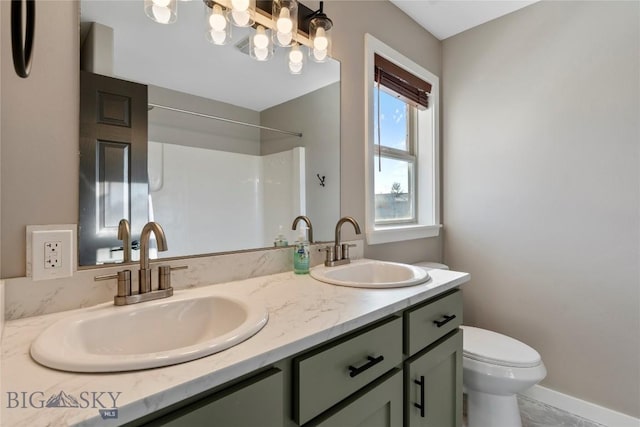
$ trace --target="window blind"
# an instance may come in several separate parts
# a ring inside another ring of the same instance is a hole
[[[413,106],[422,110],[428,108],[428,97],[431,92],[432,85],[399,66],[375,53],[375,81],[381,86],[391,91],[396,96]]]

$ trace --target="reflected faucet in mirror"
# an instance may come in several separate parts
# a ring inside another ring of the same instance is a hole
[[[131,233],[129,221],[126,219],[121,219],[118,226],[118,234],[117,238],[123,242],[123,262],[127,263],[131,261]]]
[[[299,222],[302,221],[306,223],[308,230],[308,239],[309,243],[313,243],[313,227],[311,221],[309,217],[304,215],[300,215],[295,218],[292,224],[292,230],[295,231]]]
[[[334,246],[329,246],[320,250],[324,250],[327,252],[325,262],[325,266],[332,267],[351,263],[350,262],[349,253],[349,247],[354,247],[357,245],[351,244],[341,243],[341,231],[342,225],[348,222],[352,224],[357,235],[361,234],[360,226],[353,217],[348,216],[340,219],[337,223],[335,230],[335,239]]]

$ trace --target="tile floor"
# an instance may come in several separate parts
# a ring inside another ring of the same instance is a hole
[[[518,396],[518,401],[520,409],[523,427],[607,427],[554,407],[523,396]]]
[[[522,427],[607,427],[557,408],[523,396],[518,396],[518,400],[522,422]],[[467,427],[466,410],[466,394],[465,397],[463,409],[464,410],[463,427]]]

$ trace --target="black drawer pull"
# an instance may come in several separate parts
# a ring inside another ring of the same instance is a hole
[[[447,323],[456,318],[456,315],[450,315],[452,316],[444,315],[443,318],[443,320],[436,320],[432,322],[439,328],[443,326]]]
[[[416,403],[414,403],[414,407],[418,408],[420,411],[420,416],[425,419],[425,389],[424,376],[420,376],[420,380],[414,380],[415,384],[420,386],[420,404]]]
[[[350,372],[350,377],[354,377],[358,375],[384,360],[384,356],[381,355],[377,357],[367,356],[368,362],[360,367],[355,367],[350,365],[348,368]]]

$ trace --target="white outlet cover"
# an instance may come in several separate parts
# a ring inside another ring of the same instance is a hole
[[[27,226],[27,276],[31,276],[34,281],[71,277],[73,274],[76,261],[75,248],[76,225],[56,225],[51,226]],[[60,242],[60,247],[58,257],[58,266],[54,268],[45,268],[45,263],[47,259],[45,252],[45,244],[48,242]]]

